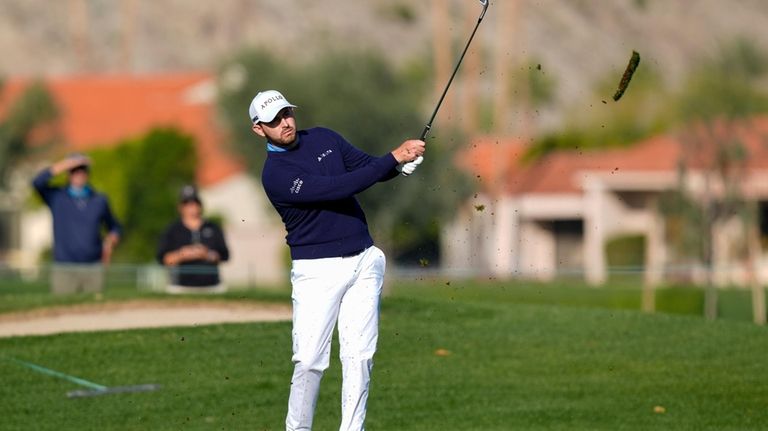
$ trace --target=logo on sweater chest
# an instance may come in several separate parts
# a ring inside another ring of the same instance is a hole
[[[329,149],[325,151],[317,156],[317,161],[320,162],[326,157],[333,152],[331,149]]]
[[[293,182],[291,187],[290,190],[291,194],[298,194],[303,184],[303,180],[299,179],[301,178],[296,178]]]
[[[201,234],[203,238],[212,238],[214,234],[214,233],[213,229],[209,227],[205,227],[201,230]]]

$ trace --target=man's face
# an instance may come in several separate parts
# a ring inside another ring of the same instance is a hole
[[[260,122],[253,125],[253,131],[257,134],[268,139],[272,143],[279,146],[288,146],[294,143],[296,138],[296,123],[292,107],[286,107],[279,112],[271,122]]]
[[[202,206],[198,201],[191,199],[193,200],[186,200],[180,203],[178,208],[181,218],[196,218],[202,216]]]
[[[87,169],[76,169],[71,171],[69,177],[69,184],[73,187],[77,188],[81,188],[85,186],[88,182],[89,175]]]

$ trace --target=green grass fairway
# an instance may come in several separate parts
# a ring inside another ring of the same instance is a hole
[[[766,429],[768,422],[768,386],[766,329],[735,321],[706,322],[702,318],[670,315],[646,315],[633,311],[396,296],[384,300],[379,345],[371,390],[367,430],[735,430]],[[225,325],[202,327],[77,334],[0,340],[0,354],[15,357],[105,385],[156,383],[164,386],[158,391],[67,400],[64,393],[79,387],[0,359],[0,427],[4,430],[282,430],[291,371],[289,323]],[[323,383],[315,422],[317,431],[338,429],[340,372],[335,347],[334,357]],[[438,348],[448,352],[437,356]]]

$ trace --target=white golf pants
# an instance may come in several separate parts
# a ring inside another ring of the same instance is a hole
[[[286,431],[311,430],[314,412],[322,376],[329,364],[334,326],[338,322],[340,353],[343,380],[341,406],[342,414],[340,431],[363,430],[370,377],[378,335],[379,303],[385,269],[385,256],[381,250],[373,246],[356,256],[348,257],[298,260],[294,260],[291,274],[293,310],[293,361],[295,365],[291,385],[286,426]]]

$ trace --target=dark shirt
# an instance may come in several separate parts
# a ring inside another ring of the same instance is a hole
[[[391,179],[398,175],[396,158],[390,153],[380,157],[373,157],[354,147],[334,131],[320,127],[298,131],[298,145],[286,151],[269,151],[262,172],[262,184],[270,201],[281,217],[287,231],[286,241],[290,248],[292,259],[313,259],[348,255],[373,245],[364,213],[354,195],[365,190],[377,182]]]
[[[49,182],[53,175],[49,169],[44,169],[33,179],[33,186],[50,209],[53,220],[53,248],[54,261],[69,263],[92,263],[100,261],[103,249],[101,229],[103,225],[110,232],[120,233],[120,226],[112,213],[106,196],[89,188],[83,197],[75,197],[68,192],[66,187],[52,187]]]
[[[204,221],[199,231],[193,231],[188,228],[178,219],[168,226],[159,241],[156,258],[161,264],[166,253],[178,250],[182,247],[199,243],[218,253],[220,261],[226,261],[229,257],[229,253],[222,230],[215,224],[209,221]],[[218,264],[204,260],[196,260],[181,263],[175,266],[170,266],[169,270],[172,284],[184,286],[197,287],[213,286],[220,283]]]

